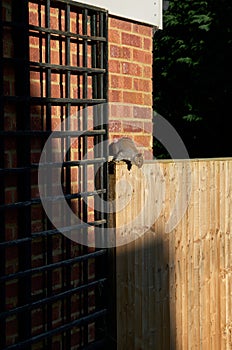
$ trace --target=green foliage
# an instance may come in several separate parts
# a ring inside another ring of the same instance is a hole
[[[163,116],[176,128],[186,145],[191,157],[216,156],[232,155],[232,150],[228,138],[228,110],[232,98],[231,79],[231,64],[232,60],[231,49],[232,38],[231,34],[232,0],[194,1],[187,0],[183,2],[174,0],[170,2],[169,8],[164,14],[164,29],[156,32],[154,38],[154,102],[155,110]],[[159,147],[154,155],[159,158]]]

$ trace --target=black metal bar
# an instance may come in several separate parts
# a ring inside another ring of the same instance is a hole
[[[41,72],[41,68],[45,73],[47,68],[50,68],[52,73],[60,72],[62,73],[68,71],[72,72],[73,75],[80,75],[84,73],[88,73],[90,75],[104,74],[107,71],[103,68],[82,67],[76,67],[74,66],[53,64],[44,62],[39,62],[29,61],[30,69],[32,71],[36,71]],[[20,63],[24,63],[26,62],[25,58],[12,58],[8,57],[6,58],[2,58],[1,61],[4,65],[4,63],[16,64]],[[13,96],[13,98],[18,98],[14,96]]]
[[[25,349],[25,347],[32,344],[40,341],[44,339],[49,339],[53,336],[60,333],[64,332],[77,326],[83,326],[88,328],[87,325],[92,322],[96,320],[98,318],[106,316],[107,312],[107,309],[103,309],[101,310],[93,313],[86,316],[84,316],[72,322],[61,326],[51,330],[45,333],[40,334],[34,337],[23,342],[21,342],[3,349],[4,350]]]
[[[69,316],[67,311],[66,313],[65,306],[65,302],[69,302],[70,298],[71,295],[66,292],[61,294],[66,295],[68,294],[69,298],[58,298],[61,300],[62,304],[61,317],[62,315],[62,323],[64,323],[67,316],[67,322],[71,322],[70,315]],[[64,40],[63,41],[63,37],[59,36],[59,61],[61,65],[65,64],[64,60],[63,59],[63,49],[62,45]],[[65,273],[66,269],[62,267],[62,291],[63,289],[64,291],[68,284],[70,279],[70,274],[66,279],[66,275]],[[69,258],[71,257],[66,255],[66,245],[67,239],[62,235],[62,258],[64,260]],[[64,97],[63,80],[63,71],[59,70],[60,88],[60,97],[62,98]],[[61,145],[62,159],[65,159],[65,140],[67,139],[62,138],[61,141]],[[65,115],[64,110],[64,106],[61,106],[61,129],[64,130],[64,119]],[[62,173],[61,182],[64,190],[66,181],[65,180],[65,168],[66,167],[62,166]],[[60,8],[59,9],[59,19],[58,17],[59,25],[59,30],[63,31],[62,30],[62,12]],[[64,350],[65,348],[65,333],[62,333],[62,349]],[[70,272],[70,268],[68,268],[69,274]],[[49,300],[51,299],[50,297]],[[71,339],[71,334],[70,337]]]
[[[55,235],[61,232],[57,229],[52,229],[54,230],[48,230],[34,233],[34,235],[32,232],[31,237],[29,237],[23,238],[10,241],[8,241],[0,242],[0,248],[2,248],[12,246],[16,246],[20,244],[24,244],[25,242],[32,241],[32,239],[41,237],[45,237]],[[79,224],[80,225],[75,225],[64,227],[62,227],[62,233],[70,232],[70,230],[74,230],[81,229],[85,227],[92,226],[99,226],[105,224],[106,224],[106,220],[100,220],[96,221],[90,222]]]
[[[3,120],[0,115],[0,150],[3,154],[5,141],[10,137],[15,140],[19,146],[17,150],[18,160],[17,167],[5,168],[5,163],[0,161],[0,194],[2,194],[5,177],[9,175],[18,179],[21,188],[17,199],[12,203],[6,203],[2,195],[0,206],[1,213],[0,227],[2,238],[0,242],[1,258],[9,247],[17,247],[22,254],[18,272],[6,275],[5,268],[0,267],[0,291],[3,303],[0,302],[0,319],[4,321],[1,325],[11,316],[16,316],[19,325],[19,341],[14,345],[9,346],[8,349],[29,349],[32,344],[42,342],[44,350],[54,348],[54,336],[60,334],[60,349],[67,350],[71,347],[72,328],[82,333],[82,338],[77,346],[87,349],[96,348],[105,348],[106,340],[105,331],[99,333],[97,329],[100,324],[106,329],[106,321],[100,322],[99,318],[106,320],[107,306],[101,299],[96,298],[95,313],[89,315],[89,293],[94,290],[96,295],[106,284],[106,268],[103,263],[108,250],[102,249],[94,251],[85,246],[79,246],[79,252],[73,257],[71,241],[63,235],[57,236],[58,231],[43,214],[43,228],[38,232],[31,232],[31,212],[35,204],[41,206],[41,198],[32,198],[31,187],[31,174],[35,174],[39,166],[49,167],[62,167],[65,176],[63,176],[64,196],[54,196],[46,199],[53,202],[65,198],[69,205],[73,199],[79,199],[79,209],[83,223],[75,226],[67,224],[61,231],[68,236],[69,231],[77,230],[86,235],[86,243],[88,243],[88,227],[104,227],[107,219],[101,209],[97,220],[88,217],[88,197],[105,196],[107,191],[104,181],[108,174],[101,169],[99,186],[93,191],[88,188],[88,169],[97,163],[101,168],[107,159],[103,148],[99,148],[99,156],[95,155],[94,159],[87,159],[88,142],[91,137],[98,141],[107,140],[107,124],[94,130],[89,130],[89,120],[88,107],[107,102],[107,88],[104,80],[107,74],[107,62],[98,58],[106,54],[108,36],[105,30],[106,11],[67,0],[32,0],[24,3],[24,7],[20,8],[19,17],[10,22],[5,21],[3,26],[20,34],[24,41],[28,41],[28,37],[37,37],[40,43],[38,62],[29,61],[28,42],[23,44],[21,51],[17,48],[15,57],[0,59],[0,65],[7,64],[24,76],[22,80],[17,78],[18,84],[15,95],[4,97],[4,91],[0,88],[2,105],[11,103],[17,111],[17,131],[5,130]],[[52,159],[46,159],[45,164],[31,163],[31,158],[34,136],[40,140],[41,150],[44,143],[51,133],[53,137],[61,140],[61,148],[65,161],[52,163]],[[6,312],[5,307],[4,285],[8,281],[16,280],[20,287],[21,295],[36,274],[43,275],[43,287],[39,294],[31,296],[30,287],[26,292],[17,306]],[[18,238],[8,242],[3,235],[5,223],[3,219],[5,212],[10,213],[13,208],[20,213],[18,222],[21,230]],[[31,311],[39,307],[43,309],[43,328],[39,335],[34,336],[34,330],[29,327]],[[30,266],[30,247],[38,238],[43,246],[41,266]],[[22,23],[30,3],[38,5],[38,26],[28,25],[27,20]],[[30,96],[29,85],[29,71],[37,72],[40,85],[39,97]],[[52,132],[53,105],[59,110],[61,122],[66,118],[63,130]],[[79,110],[84,109],[83,114],[77,116],[78,130],[71,130],[69,115],[75,107]],[[53,302],[61,302],[62,325],[54,325]],[[75,263],[80,265],[80,285],[74,288],[71,279],[71,270]],[[58,236],[62,242],[61,262],[53,259],[53,243]],[[71,168],[76,166],[79,170],[78,182],[81,186],[77,192],[72,192]],[[52,78],[55,74],[60,77],[60,98],[52,98]],[[39,130],[31,130],[30,110],[38,106]],[[81,316],[77,313],[73,322],[71,316],[73,312],[71,296],[78,292]],[[76,137],[79,141],[79,159],[72,160],[70,151],[71,139]],[[58,293],[54,288],[52,280],[55,268],[62,272],[62,285]],[[60,43],[59,64],[52,64],[52,39]],[[89,281],[89,263],[95,260],[96,267],[102,266],[95,275],[93,283]],[[99,340],[90,344],[88,329],[90,322],[96,325],[96,336]],[[71,65],[71,46],[76,48],[77,66]],[[51,17],[58,13],[58,29],[51,28]],[[71,91],[74,76],[77,82],[77,98],[73,98]],[[0,347],[6,349],[5,339],[1,336]],[[76,18],[76,33],[71,24],[71,19]],[[13,0],[12,4],[17,12],[18,1]],[[24,315],[29,321],[24,330]],[[100,120],[101,125],[108,115],[104,114]],[[91,47],[92,63],[88,66]],[[83,26],[79,34],[79,18]],[[65,29],[62,22],[65,15]],[[45,27],[43,17],[45,11]],[[62,87],[65,82],[65,91]],[[92,81],[92,94],[90,86]],[[0,73],[1,82],[3,78]]]
[[[47,163],[32,163],[30,167],[9,168],[0,168],[0,176],[6,174],[11,174],[22,173],[30,169],[36,169],[40,166],[41,167],[49,167],[53,168],[58,167],[71,167],[80,166],[84,164],[88,164],[91,165],[100,163],[104,163],[106,160],[106,158],[97,158],[90,160],[90,159],[75,161],[66,161],[62,163],[61,162]]]
[[[72,10],[72,11],[76,11],[79,9],[83,9],[87,7],[91,10],[94,11],[101,10],[102,12],[106,12],[108,11],[103,8],[101,8],[91,5],[87,5],[83,3],[70,0],[53,0],[51,3],[51,5],[55,7],[57,6],[57,2],[59,1],[59,5],[64,9],[66,4],[68,2]],[[41,0],[33,0],[33,3],[39,4]]]
[[[88,192],[84,192],[72,194],[63,195],[59,196],[49,196],[45,198],[43,199],[47,201],[53,202],[65,199],[68,200],[72,199],[88,197],[101,194],[105,192],[106,192],[105,188],[100,190]],[[11,204],[8,204],[0,205],[0,211],[5,211],[3,210],[7,209],[24,208],[29,207],[34,204],[39,204],[41,203],[41,199],[39,198],[35,198],[37,199],[33,199],[21,202],[15,202]]]
[[[4,92],[4,80],[3,65],[1,62],[0,67],[0,130],[4,131],[4,104],[3,100]],[[5,320],[0,320],[1,337],[0,338],[0,348],[5,347],[6,343],[6,327]],[[5,312],[5,297],[6,299],[5,290],[5,284],[4,282],[0,288],[0,313]],[[3,212],[0,216],[0,241],[1,243],[5,241],[5,216]],[[5,201],[5,178],[1,178],[0,185],[0,205],[4,205]],[[4,159],[3,154],[4,156],[5,150],[4,139],[0,137],[0,167],[4,168]],[[4,275],[5,271],[6,255],[4,250],[0,255],[0,276]],[[4,38],[3,15],[2,2],[0,5],[0,38]],[[3,57],[3,39],[0,42],[0,57]]]
[[[66,317],[66,322],[71,323],[71,314],[72,310],[71,303],[71,298],[67,298],[66,303],[62,305],[63,317]],[[70,94],[71,87],[70,70],[65,71],[65,97],[69,99],[71,98],[71,92]],[[71,103],[67,103],[65,109],[66,118],[65,123],[65,129],[70,132],[71,129],[71,117],[70,113],[71,109]],[[65,64],[70,67],[70,54],[71,56],[70,47],[70,36],[66,36],[65,47]],[[66,288],[71,289],[71,271],[69,267],[63,269],[63,274],[66,274],[63,277],[63,284],[65,280]],[[65,335],[63,342],[63,349],[71,349],[71,329],[68,329]],[[70,167],[66,167],[66,193],[71,194],[71,181],[72,183]],[[65,9],[65,28],[66,32],[70,32],[70,6],[68,3]],[[65,140],[66,142],[66,162],[71,162],[71,139],[68,135]],[[65,243],[66,252],[65,256],[66,260],[71,258],[71,243],[69,239],[65,239],[64,243]],[[66,217],[66,221],[69,226],[71,221],[69,213]],[[71,205],[71,199],[67,202]]]
[[[88,99],[86,98],[85,100],[81,99],[73,99],[63,98],[61,99],[49,97],[32,97],[29,99],[28,97],[20,96],[12,97],[14,96],[4,96],[4,101],[14,103],[25,103],[30,101],[33,106],[33,104],[38,105],[38,104],[42,105],[46,105],[47,107],[52,105],[55,106],[65,105],[68,103],[72,103],[73,106],[83,105],[83,102],[86,106],[104,103],[107,101],[104,99],[95,99],[97,100],[92,99]],[[47,113],[49,116],[49,109]]]
[[[87,36],[88,26],[88,9],[84,9],[82,19],[82,28],[83,34]],[[88,73],[83,73],[83,99],[88,99]],[[84,40],[83,45],[83,66],[86,67],[88,66],[88,45],[87,40]],[[88,292],[84,290],[83,295],[83,310],[84,314],[88,314]],[[85,103],[83,113],[83,127],[84,129],[88,128],[88,113],[87,106]],[[85,166],[81,169],[83,169],[83,180],[82,178],[83,186],[83,191],[86,191],[88,186],[87,179],[87,167]],[[83,262],[83,282],[87,284],[88,278],[88,261]],[[87,137],[83,137],[83,147],[82,154],[83,158],[87,157],[88,145],[88,141]],[[85,200],[83,203],[83,221],[86,222],[88,221],[88,206]],[[83,331],[83,344],[85,347],[88,343],[88,328],[84,326]],[[83,232],[86,237],[86,245],[83,249],[84,253],[87,253],[88,249],[87,250],[88,236],[88,231],[86,228]]]
[[[80,292],[85,289],[89,289],[99,285],[105,284],[107,280],[106,278],[101,278],[101,279],[91,282],[87,283],[89,284],[79,286],[75,288],[71,288],[61,293],[42,299],[39,300],[35,302],[11,309],[0,314],[0,320],[7,318],[14,315],[28,310],[32,310],[42,306],[45,305],[55,302],[55,301],[64,299],[68,297],[70,298],[73,294]]]
[[[53,34],[57,36],[58,35],[62,35],[62,37],[79,39],[80,41],[88,39],[94,42],[96,41],[100,42],[99,41],[105,42],[106,40],[106,38],[102,36],[103,37],[99,36],[83,35],[74,33],[66,30],[67,31],[64,31],[53,29],[36,26],[30,25],[29,28],[31,31],[35,31],[43,33],[48,33],[52,35]],[[33,32],[32,35],[33,36],[39,35],[37,34]],[[8,26],[10,26],[12,24],[9,22]]]
[[[88,130],[78,131],[55,131],[51,134],[50,132],[42,131],[31,131],[27,130],[9,131],[2,131],[0,132],[0,136],[7,137],[13,136],[16,137],[36,137],[36,136],[48,138],[46,137],[50,136],[53,138],[60,138],[69,136],[72,137],[78,137],[93,136],[101,134],[106,134],[106,129],[103,129],[99,130],[94,130],[86,131]]]
[[[46,96],[50,101],[46,100],[46,130],[52,131],[52,113],[51,106],[52,108],[51,100],[52,102],[51,95],[51,68],[48,67],[46,71]],[[48,236],[47,240],[46,249],[47,254],[46,255],[46,261],[47,265],[52,265],[53,259],[53,244],[52,237]],[[46,270],[46,275],[43,276],[46,278],[46,296],[51,297],[53,292],[52,283],[53,280],[52,275],[52,270]],[[46,49],[45,57],[46,63],[50,65],[51,63],[51,33],[46,32],[46,44],[45,51]],[[50,333],[52,329],[52,307],[49,303],[46,308],[46,325],[45,329]],[[45,24],[46,28],[50,28],[50,19],[51,11],[50,0],[47,0],[45,4]],[[52,339],[50,338],[45,340],[45,346],[48,348],[52,348]],[[48,228],[52,228],[50,221],[47,222]],[[50,174],[48,181],[51,183],[52,178]]]
[[[43,68],[44,70],[47,68],[51,68],[52,72],[57,72],[55,71],[64,72],[68,71],[76,74],[80,74],[85,73],[97,75],[95,74],[102,74],[106,73],[106,70],[104,68],[84,67],[77,67],[71,66],[68,64],[67,63],[63,65],[54,64],[35,62],[30,62],[31,68],[32,71],[35,68]],[[7,61],[12,60],[10,59],[4,59]]]
[[[12,36],[14,45],[14,53],[20,58],[25,58],[14,67],[15,71],[15,94],[19,96],[30,96],[29,73],[29,53],[28,30],[28,4],[24,1],[17,2],[19,1],[14,0],[12,3],[12,17],[13,21],[17,21],[25,25],[17,29],[13,28]],[[25,238],[31,235],[31,214],[30,207],[25,206],[18,209],[18,216],[17,220],[18,230],[18,234],[20,238]],[[19,201],[25,201],[30,200],[31,196],[30,174],[30,170],[27,170],[23,175],[19,174],[17,178],[17,189]],[[30,128],[30,121],[29,100],[23,104],[19,103],[16,107],[16,123],[17,129],[26,129]],[[26,138],[25,142],[17,142],[17,166],[22,167],[30,165],[30,140]],[[30,313],[27,309],[18,321],[18,331],[19,341],[23,341],[31,336],[31,317]],[[23,304],[26,302],[30,302],[31,296],[31,283],[30,276],[24,276],[18,283],[18,295],[19,303]],[[24,245],[20,246],[18,252],[19,270],[31,269],[31,246],[29,241]],[[29,350],[29,347],[24,348]]]

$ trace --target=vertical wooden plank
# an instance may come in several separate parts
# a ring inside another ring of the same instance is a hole
[[[200,349],[200,281],[201,259],[201,255],[202,239],[204,235],[204,230],[199,230],[199,227],[201,219],[201,212],[199,207],[200,197],[201,195],[203,197],[205,193],[205,183],[204,174],[201,174],[201,163],[196,160],[193,164],[193,170],[192,193],[193,203],[189,206],[188,211],[187,225],[186,230],[188,233],[189,251],[188,255],[192,257],[192,261],[191,266],[192,271],[188,271],[192,276],[191,286],[192,294],[191,298],[192,306],[192,310],[188,311],[192,314],[192,321],[191,319],[192,326],[189,330],[189,348],[193,349]],[[201,176],[203,176],[204,182],[201,182]],[[204,216],[203,220],[207,219]],[[195,218],[192,220],[189,218]]]
[[[192,176],[192,195],[185,215],[171,233],[165,234],[165,225],[173,207],[177,193],[181,190],[181,198],[176,207],[174,215],[182,211],[186,196],[183,190],[184,186],[178,189],[178,170],[183,174],[182,181],[188,181],[186,164],[180,160],[177,166],[172,162],[159,162],[166,184],[166,193],[164,206],[158,217],[147,234],[136,241],[118,248],[117,268],[118,336],[118,349],[125,349],[129,348],[150,350],[157,349],[200,349],[204,350],[231,349],[232,341],[231,337],[232,313],[232,238],[231,234],[232,182],[231,174],[232,170],[232,159],[191,160]],[[132,196],[128,191],[124,191],[124,196],[131,196],[131,206],[118,214],[117,223],[121,236],[133,231],[133,223],[123,230],[123,226],[134,217],[144,204],[145,195],[162,179],[153,178],[157,173],[152,170],[152,162],[141,174],[135,169],[130,174],[121,169],[118,173],[118,178],[125,176],[132,184]],[[152,201],[162,200],[159,192],[157,195],[148,197],[148,208],[152,211],[158,210]],[[152,213],[146,211],[140,223],[142,230],[151,218]],[[151,179],[145,184],[141,178],[144,174]],[[115,195],[118,201],[122,200],[119,193]]]
[[[182,232],[183,231],[178,228],[182,225],[182,221],[169,233],[170,245],[169,243],[170,251],[170,257],[172,260],[172,276],[170,276],[170,281],[174,287],[170,291],[170,298],[173,302],[173,306],[170,310],[170,316],[171,320],[170,324],[171,330],[171,338],[172,344],[175,340],[176,344],[176,348],[181,348],[183,340],[182,337],[182,329],[183,313],[181,312],[182,298],[182,289],[183,267],[181,263],[180,264],[181,247],[180,247]],[[167,175],[169,172],[169,187],[166,186],[166,195],[169,199],[169,205],[167,209],[169,211],[167,216],[169,216],[173,211],[175,201],[176,197],[180,195],[180,190],[178,187],[178,164],[173,163],[166,167]],[[178,213],[181,209],[181,204],[180,200],[177,204],[176,210],[174,208],[175,214],[175,220],[177,220]]]
[[[219,245],[223,240],[223,235],[220,228],[220,203],[219,199],[220,193],[220,181],[219,177],[220,171],[220,162],[215,160],[213,163],[214,169],[213,167],[214,173],[211,173],[211,176],[214,180],[214,184],[212,196],[212,202],[210,203],[214,209],[213,214],[214,216],[213,221],[213,225],[211,226],[210,245],[210,263],[212,271],[211,273],[210,294],[210,298],[211,302],[210,307],[210,318],[211,330],[210,337],[211,345],[213,349],[218,349],[218,334],[217,324],[220,319],[220,315],[218,315],[218,299],[217,297],[219,285],[219,272],[220,264],[219,262],[220,256],[218,253],[218,236],[219,238]]]
[[[135,324],[134,335],[135,341],[134,346],[139,349],[141,347],[142,331],[142,298],[141,286],[142,276],[142,266],[143,264],[141,250],[141,239],[137,239],[134,244],[134,279],[135,279],[133,288],[134,298],[134,316]],[[134,193],[137,195],[143,191],[141,184],[138,178],[136,178],[134,186]],[[135,211],[139,214],[142,209],[142,199],[139,195],[135,204]]]
[[[228,349],[232,347],[232,230],[232,194],[231,196],[232,190],[231,178],[232,170],[232,162],[228,162],[226,163],[227,167],[227,175],[226,182],[227,184],[225,193],[226,199],[227,208],[226,223],[226,231],[227,239],[229,240],[228,265],[229,263],[228,284],[228,305],[227,303],[228,311],[228,316],[230,328],[230,333],[228,345]]]
[[[118,310],[117,325],[118,335],[117,333],[118,341],[118,349],[123,348],[123,344],[128,342],[127,322],[127,318],[128,282],[128,277],[127,272],[128,268],[127,251],[127,247],[123,245],[117,247],[116,250],[117,253],[116,258],[117,262],[116,265],[118,281],[119,284],[117,290],[118,291],[117,300]],[[126,203],[126,196],[123,195],[122,183],[119,182],[124,177],[125,167],[120,167],[116,167],[115,180],[115,190],[116,214],[115,212],[116,218],[115,224],[116,230],[116,243],[118,243],[118,236],[123,235],[123,225],[126,224],[125,211],[121,210]]]

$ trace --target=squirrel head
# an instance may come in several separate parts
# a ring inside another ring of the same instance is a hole
[[[139,167],[137,168],[141,168],[144,162],[143,157],[144,156],[140,153],[139,153],[135,155],[133,159],[133,163],[137,166]]]

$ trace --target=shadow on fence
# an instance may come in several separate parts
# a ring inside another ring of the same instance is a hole
[[[110,182],[112,195],[115,200],[116,213],[113,221],[118,242],[122,242],[122,237],[131,242],[116,248],[117,337],[119,349],[165,350],[169,349],[184,350],[190,348],[209,350],[213,348],[225,350],[232,347],[232,308],[232,236],[231,232],[232,218],[231,210],[232,206],[232,158],[222,159],[194,159],[187,162],[185,160],[155,161],[144,164],[142,170],[135,167],[128,171],[125,164],[117,164]],[[166,225],[171,213],[174,213],[175,224],[169,232]],[[191,192],[184,191],[190,181]],[[137,214],[145,207],[142,215]],[[166,191],[162,194],[162,184]],[[189,168],[192,176],[187,175]]]

